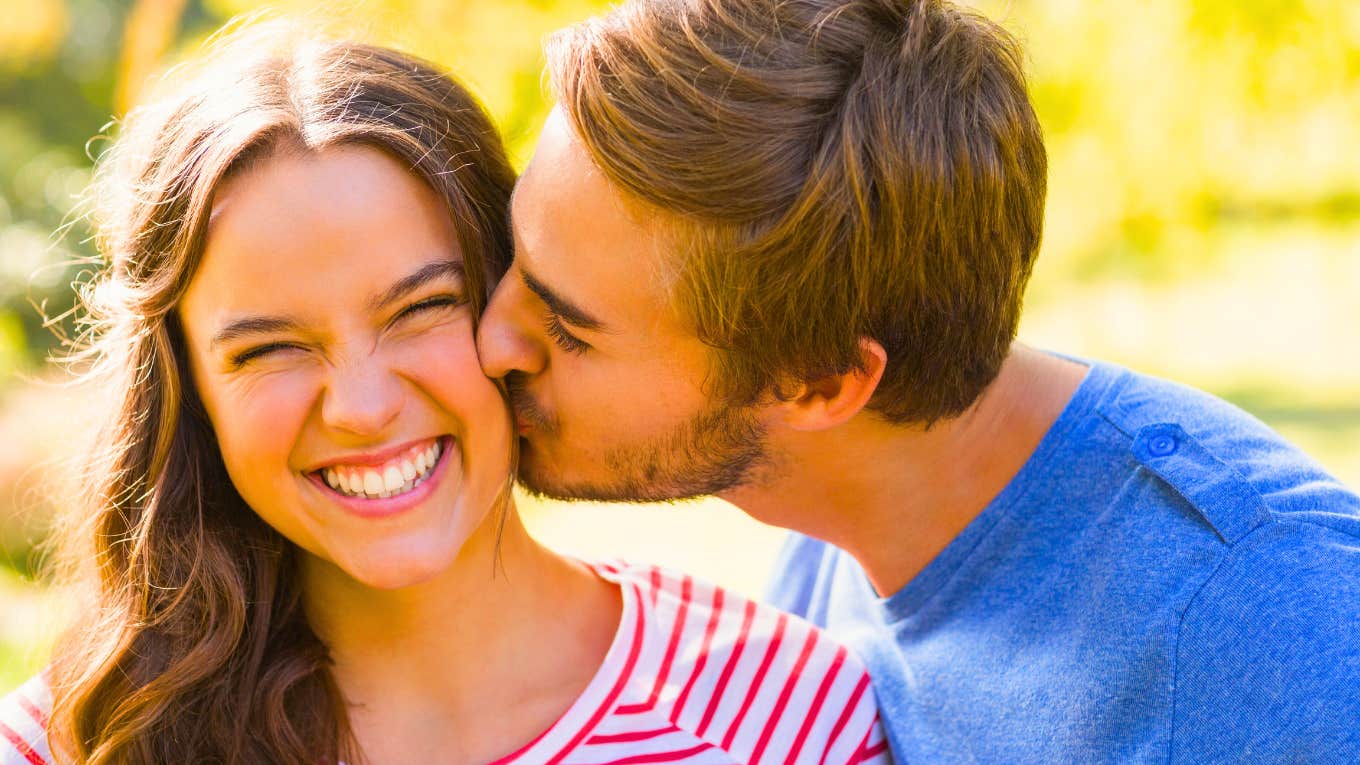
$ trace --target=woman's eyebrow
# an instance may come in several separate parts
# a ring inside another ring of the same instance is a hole
[[[461,279],[466,271],[461,261],[441,260],[428,263],[395,283],[371,302],[371,309],[379,310],[431,281],[448,276]],[[251,335],[298,331],[301,327],[300,323],[289,317],[256,315],[244,317],[230,322],[215,333],[208,344],[210,349],[227,342]]]
[[[286,317],[266,316],[249,316],[231,322],[220,329],[213,335],[209,343],[210,350],[223,343],[245,336],[260,334],[278,333],[298,330],[301,326],[295,320]]]
[[[439,260],[428,263],[395,283],[370,303],[371,310],[377,311],[387,306],[431,281],[448,276],[462,280],[465,275],[465,267],[461,261],[453,260]]]

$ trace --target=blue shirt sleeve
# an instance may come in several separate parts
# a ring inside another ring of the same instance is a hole
[[[1360,544],[1354,536],[1319,524],[1281,521],[1265,524],[1238,542],[1190,603],[1180,623],[1175,663],[1171,763],[1360,763]]]

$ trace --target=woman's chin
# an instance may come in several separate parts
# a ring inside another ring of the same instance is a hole
[[[455,512],[433,521],[409,524],[397,529],[376,526],[370,529],[343,528],[342,533],[318,534],[306,548],[328,573],[328,577],[340,577],[367,588],[390,591],[424,584],[448,573],[457,565],[478,566],[474,559],[491,558],[495,553],[494,529],[487,529],[484,516]]]
[[[404,566],[377,567],[363,570],[345,572],[360,584],[376,590],[394,591],[423,584],[437,577],[443,569],[436,567]]]
[[[397,590],[426,583],[450,569],[457,560],[462,545],[446,545],[437,547],[377,546],[331,557],[331,562],[343,574],[357,583],[369,588],[381,590]]]

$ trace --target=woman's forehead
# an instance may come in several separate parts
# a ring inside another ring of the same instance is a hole
[[[462,262],[457,239],[443,202],[423,181],[383,152],[365,147],[338,147],[321,151],[272,157],[227,182],[216,199],[202,259],[185,300],[196,294],[213,296],[212,302],[222,304],[269,302],[281,297],[314,293],[341,295],[372,294],[431,262]]]

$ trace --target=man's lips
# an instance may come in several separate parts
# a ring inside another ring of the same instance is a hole
[[[545,432],[550,430],[541,409],[533,402],[522,396],[513,402],[515,427],[518,434],[524,436],[535,430]]]
[[[516,431],[522,437],[535,430],[546,432],[551,431],[551,419],[545,415],[545,411],[527,390],[522,376],[512,375],[505,379],[507,393],[513,413]]]

